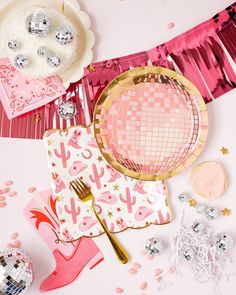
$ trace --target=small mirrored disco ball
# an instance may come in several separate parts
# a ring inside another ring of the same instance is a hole
[[[219,218],[220,214],[220,211],[217,209],[213,207],[210,207],[205,209],[205,213],[206,217],[210,220],[214,220],[218,218]]]
[[[76,112],[76,107],[74,103],[70,101],[66,101],[59,105],[58,114],[59,112],[60,117],[64,119],[64,120],[73,119],[75,117],[77,110]]]
[[[23,55],[24,54],[21,54],[17,55],[14,59],[14,64],[17,68],[21,69],[25,69],[28,65],[29,63],[28,58]]]
[[[224,253],[231,249],[233,245],[233,240],[230,234],[226,233],[221,233],[217,235],[214,240],[214,243],[217,249],[223,253]]]
[[[49,19],[45,14],[40,12],[36,12],[28,16],[26,20],[26,28],[29,33],[33,35],[41,37],[45,36],[49,33],[50,27],[51,24]]]
[[[12,40],[8,42],[8,45],[9,49],[13,50],[14,51],[15,51],[20,48],[20,43],[19,42],[15,40]]]
[[[198,221],[195,221],[192,226],[192,229],[195,233],[200,234],[204,233],[206,231],[206,227],[205,224],[202,223]]]
[[[188,261],[189,261],[193,260],[196,254],[194,250],[192,249],[186,249],[183,254],[184,258]]]
[[[59,26],[56,30],[55,35],[56,40],[59,44],[64,45],[71,43],[74,39],[74,33],[72,29],[68,26],[62,25],[63,26]]]
[[[42,46],[40,46],[37,51],[38,56],[42,57],[46,57],[48,54],[48,49],[46,47]]]
[[[155,237],[148,239],[145,245],[145,249],[147,250],[149,255],[153,256],[157,256],[156,255],[161,253],[162,252],[164,248],[163,243],[159,238]]]
[[[59,57],[54,54],[50,54],[52,55],[47,56],[47,62],[50,67],[57,67],[61,64],[61,60],[60,57]]]
[[[33,268],[31,260],[22,250],[18,249],[8,249],[4,250],[0,250],[0,294],[5,295],[17,295],[25,292],[29,288],[33,281]]]

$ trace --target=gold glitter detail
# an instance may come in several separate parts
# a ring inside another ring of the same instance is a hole
[[[90,64],[87,68],[90,73],[93,72],[97,71],[96,70],[95,65],[94,64]]]
[[[40,114],[35,114],[33,118],[34,122],[38,123],[41,119],[41,118]]]
[[[99,163],[103,161],[103,157],[100,156],[96,159],[100,162]]]

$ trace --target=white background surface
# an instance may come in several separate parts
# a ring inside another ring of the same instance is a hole
[[[209,18],[233,2],[230,0],[122,0],[86,0],[80,1],[82,7],[92,17],[92,27],[96,34],[95,59],[96,61],[119,56],[148,49],[177,35]],[[144,294],[153,295],[159,293],[153,277],[155,268],[165,268],[168,264],[169,247],[168,243],[171,236],[177,229],[182,210],[186,212],[186,219],[189,224],[197,217],[193,209],[182,205],[176,200],[176,195],[183,191],[192,192],[187,180],[192,169],[168,181],[170,193],[169,198],[174,217],[171,224],[163,226],[153,226],[139,231],[129,230],[116,236],[130,253],[131,259],[129,264],[124,266],[117,261],[111,248],[105,237],[100,237],[95,240],[104,253],[105,261],[91,271],[86,271],[72,284],[65,288],[50,292],[52,294],[62,295],[67,294],[93,295],[97,294],[112,295],[116,287],[123,287],[126,295],[138,295]],[[47,167],[45,150],[42,141],[5,139],[0,139],[0,187],[5,180],[14,179],[14,187],[18,192],[18,196],[8,200],[8,206],[0,210],[0,247],[4,247],[10,240],[11,232],[19,231],[23,247],[31,256],[34,262],[36,274],[35,282],[27,294],[32,295],[39,295],[38,287],[41,280],[54,269],[54,259],[47,246],[32,229],[23,216],[22,211],[26,203],[32,197],[26,190],[32,186],[36,186],[39,191],[49,187],[49,175]],[[227,170],[229,177],[229,188],[223,197],[212,204],[220,209],[226,207],[232,208],[232,215],[228,217],[222,217],[218,220],[210,223],[215,232],[224,231],[230,232],[236,240],[235,228],[236,196],[235,170],[236,156],[236,139],[234,130],[236,121],[235,114],[235,90],[228,94],[209,104],[210,129],[207,145],[199,161],[212,160],[218,160],[223,163]],[[183,267],[182,276],[167,275],[165,282],[173,285],[160,292],[165,295],[189,294],[194,295],[203,294],[214,295],[211,283],[198,284],[187,267]],[[157,234],[166,244],[165,252],[151,262],[145,257],[140,254],[147,239]],[[227,295],[235,294],[234,286],[235,276],[230,281],[222,283],[222,294]],[[133,262],[140,262],[143,266],[136,276],[129,275],[128,270]],[[230,154],[225,157],[219,151],[223,145],[229,148]],[[140,290],[139,286],[143,281],[147,281],[149,285],[145,292]],[[167,30],[167,24],[172,21],[177,25],[171,30]],[[235,247],[231,252],[231,256],[236,259]],[[193,196],[199,201],[205,201],[197,196]]]

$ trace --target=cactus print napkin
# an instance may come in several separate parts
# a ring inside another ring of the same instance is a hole
[[[82,127],[78,126],[63,130],[51,130],[46,132],[44,136],[44,141],[48,154],[48,160],[51,177],[52,188],[57,198],[57,211],[60,221],[60,228],[61,238],[65,241],[70,241],[78,239],[82,236],[93,237],[100,235],[103,231],[92,210],[80,201],[70,186],[70,181],[78,177],[90,186],[91,190],[95,197],[96,209],[103,221],[111,232],[117,232],[125,230],[127,228],[140,228],[145,227],[151,224],[164,224],[171,221],[171,215],[167,200],[167,189],[162,181],[148,182],[138,181],[127,177],[113,169],[103,158],[96,144],[93,132],[92,127]]]

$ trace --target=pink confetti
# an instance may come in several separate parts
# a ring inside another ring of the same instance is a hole
[[[17,192],[13,191],[12,191],[8,193],[8,196],[11,197],[15,197],[17,194]]]
[[[116,293],[120,294],[124,292],[124,289],[120,288],[116,288],[115,291]]]
[[[130,268],[129,271],[130,274],[137,274],[137,270],[133,268]]]
[[[5,188],[0,190],[0,194],[5,194],[9,192],[11,190],[9,188]]]
[[[167,26],[168,29],[172,29],[175,25],[175,23],[174,22],[170,22]]]
[[[18,240],[17,240],[13,242],[14,247],[17,248],[21,248],[21,242]]]
[[[140,286],[140,289],[143,290],[147,288],[148,287],[148,283],[147,282],[143,282]]]
[[[171,273],[174,273],[175,271],[175,267],[174,266],[170,266],[168,270],[170,274]]]
[[[0,201],[5,201],[6,198],[4,196],[0,196]]]
[[[7,203],[5,202],[1,202],[0,204],[0,208],[6,207],[7,205]]]
[[[141,268],[141,264],[140,264],[136,262],[136,263],[133,264],[133,268],[137,270]]]
[[[19,235],[20,234],[16,232],[11,235],[11,240],[16,240]]]
[[[34,187],[32,187],[28,189],[28,192],[31,193],[35,192],[37,189]]]
[[[9,186],[13,185],[13,181],[9,180],[7,181],[5,181],[4,184],[5,186]]]

